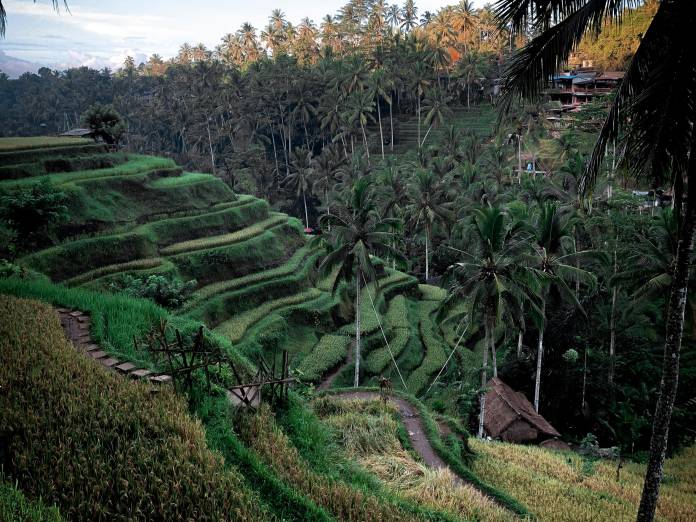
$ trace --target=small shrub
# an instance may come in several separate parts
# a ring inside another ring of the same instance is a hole
[[[125,275],[119,283],[111,283],[110,290],[123,293],[132,297],[140,297],[150,299],[156,303],[167,308],[172,309],[179,308],[188,298],[196,287],[198,283],[194,280],[190,280],[185,282],[179,278],[170,278],[158,275],[152,275],[144,278]]]
[[[21,248],[27,248],[38,241],[45,240],[50,233],[53,226],[67,219],[66,194],[54,188],[48,180],[34,185],[27,189],[16,191],[0,197],[0,216],[17,235],[17,239]]]

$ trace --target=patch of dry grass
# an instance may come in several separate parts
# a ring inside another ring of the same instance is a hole
[[[423,506],[445,511],[468,520],[509,521],[516,519],[513,514],[495,504],[475,488],[458,480],[449,469],[431,469],[413,459],[401,446],[398,436],[397,407],[391,403],[385,404],[378,400],[352,399],[348,400],[327,396],[314,401],[313,406],[318,415],[335,430],[337,439],[349,457],[357,459],[360,464],[379,478],[393,492]]]
[[[645,471],[644,465],[626,463],[621,471],[620,481],[616,481],[616,464],[611,462],[597,462],[590,473],[583,472],[582,459],[577,454],[556,452],[533,446],[524,446],[495,442],[484,442],[473,439],[469,443],[479,455],[473,466],[474,471],[483,479],[495,485],[516,498],[525,500],[528,507],[540,520],[557,521],[614,521],[635,520]],[[662,486],[658,508],[658,519],[679,522],[696,521],[696,448],[689,448],[681,455],[666,462],[665,480]]]

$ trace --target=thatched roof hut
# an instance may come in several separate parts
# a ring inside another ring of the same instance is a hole
[[[95,135],[92,130],[87,128],[75,128],[60,134],[60,136],[69,137],[76,137],[91,138]]]
[[[485,431],[490,437],[509,442],[538,442],[553,437],[560,437],[560,433],[535,411],[532,405],[521,392],[516,392],[498,378],[494,377],[488,383],[489,390],[486,394],[484,425]]]

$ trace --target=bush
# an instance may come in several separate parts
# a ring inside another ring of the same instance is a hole
[[[52,228],[56,224],[67,219],[66,194],[53,187],[49,182],[45,181],[34,185],[30,188],[17,191],[0,197],[0,218],[6,222],[11,230],[15,231],[21,248],[26,248],[35,243],[46,239]]]
[[[183,281],[179,278],[170,278],[159,275],[151,275],[145,278],[126,275],[117,283],[111,283],[110,290],[123,293],[133,297],[140,297],[150,299],[162,306],[171,309],[179,308],[188,298],[196,287],[197,283],[195,280]]]
[[[140,519],[145,520],[259,520],[263,518],[239,476],[231,470],[226,470],[221,458],[208,450],[202,425],[188,417],[186,405],[171,389],[163,387],[154,395],[150,384],[130,381],[105,370],[77,352],[66,339],[55,312],[47,305],[0,295],[0,337],[2,344],[0,351],[0,409],[3,413],[2,441],[4,469],[31,498],[40,497],[57,504],[67,519],[86,520]]]
[[[81,116],[81,120],[84,125],[91,130],[93,135],[108,144],[117,144],[125,133],[126,127],[124,121],[120,115],[112,106],[95,103],[86,110]]]

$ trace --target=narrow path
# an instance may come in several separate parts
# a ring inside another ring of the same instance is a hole
[[[342,363],[339,364],[335,369],[325,376],[321,383],[317,387],[317,391],[324,391],[329,390],[335,380],[345,368],[352,364],[354,359],[355,339],[349,343],[347,356]]]
[[[138,366],[128,361],[122,361],[110,356],[95,343],[90,334],[90,326],[91,320],[88,314],[81,311],[62,308],[56,308],[58,315],[66,336],[71,342],[76,350],[108,369],[133,379],[143,379],[156,384],[168,383],[172,381],[172,376],[165,374],[158,374]]]
[[[433,468],[445,468],[450,470],[458,483],[463,483],[460,477],[439,457],[426,437],[423,422],[416,408],[406,400],[402,398],[390,395],[388,400],[397,406],[401,419],[408,433],[411,444],[413,448],[427,466]],[[335,394],[335,396],[347,399],[374,400],[378,400],[382,398],[378,392],[364,391],[355,390],[357,391],[348,391]]]
[[[407,431],[411,445],[416,453],[420,456],[424,464],[431,468],[449,470],[453,477],[453,482],[458,485],[466,484],[472,487],[491,502],[507,510],[511,509],[474,484],[459,476],[435,451],[426,436],[423,421],[416,407],[405,399],[392,395],[388,395],[389,401],[396,405],[401,419]],[[336,393],[332,396],[348,399],[369,400],[381,400],[381,395],[377,392],[357,390]]]

